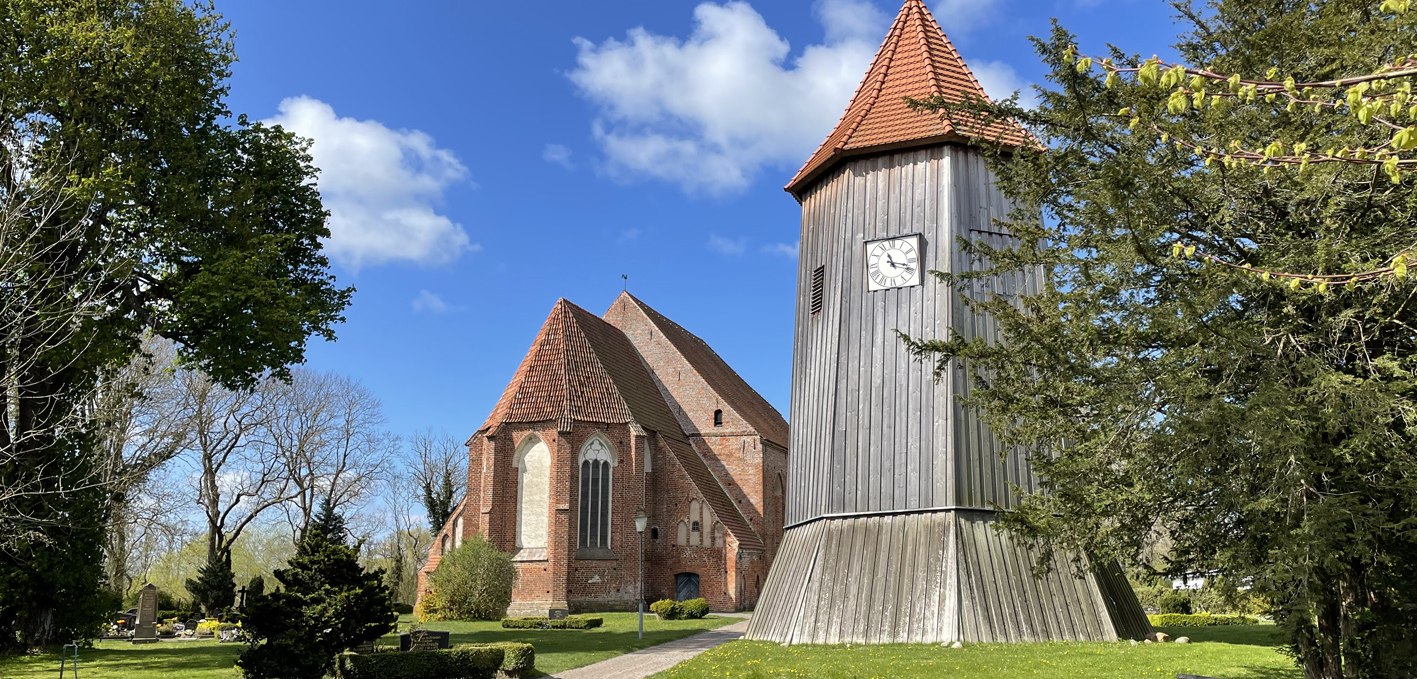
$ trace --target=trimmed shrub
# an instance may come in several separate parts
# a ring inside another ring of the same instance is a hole
[[[705,598],[696,598],[688,600],[679,603],[680,615],[680,619],[702,619],[709,611],[709,606]]]
[[[599,627],[603,624],[603,618],[598,616],[590,616],[577,615],[555,620],[544,617],[529,617],[505,618],[501,620],[501,627],[508,629],[589,629]]]
[[[655,613],[660,619],[669,620],[681,619],[682,615],[682,608],[679,602],[669,599],[662,599],[651,604],[650,607],[651,612]]]
[[[504,616],[510,603],[517,570],[510,555],[499,550],[479,534],[474,534],[459,546],[443,555],[436,570],[429,575],[430,591],[421,604],[422,620],[495,620]]]
[[[1181,590],[1176,590],[1161,597],[1158,608],[1162,614],[1193,614],[1192,600],[1189,593]]]
[[[1257,619],[1248,616],[1238,615],[1217,615],[1205,613],[1197,614],[1170,614],[1148,615],[1149,623],[1155,627],[1201,627],[1257,624]]]
[[[529,673],[534,667],[535,653],[532,644],[513,642],[498,642],[500,643],[483,644],[477,645],[503,649],[504,655],[499,669],[506,674],[514,676]]]
[[[488,646],[461,646],[456,648],[430,651],[388,652],[365,654],[345,654],[340,656],[337,663],[337,674],[340,679],[479,679],[495,677],[507,654],[503,648]]]
[[[395,603],[394,608],[396,613],[403,615],[412,614],[414,611],[414,606],[406,603]]]

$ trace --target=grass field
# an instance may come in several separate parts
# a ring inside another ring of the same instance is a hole
[[[710,617],[701,620],[663,621],[647,616],[644,641],[636,639],[636,615],[632,613],[607,613],[604,627],[588,630],[505,630],[496,622],[446,622],[425,624],[425,629],[449,631],[452,644],[515,641],[532,643],[536,650],[536,669],[543,673],[555,673],[735,622],[733,618]],[[100,641],[91,649],[81,649],[79,676],[85,679],[238,679],[241,675],[232,664],[245,645],[210,641],[168,641],[136,646],[124,641]],[[52,679],[57,675],[59,659],[56,653],[33,657],[0,659],[0,677],[7,679]],[[400,630],[407,630],[407,616],[401,619]],[[396,637],[387,637],[385,643],[397,643]]]
[[[1303,676],[1291,659],[1277,650],[1282,641],[1275,626],[1253,626],[1161,629],[1171,635],[1191,637],[1191,644],[1069,643],[1018,644],[977,644],[954,650],[935,645],[845,646],[782,646],[772,643],[740,641],[720,646],[657,676],[661,679],[714,679],[859,678],[1000,679],[1017,677],[1059,679],[1172,679],[1179,673],[1238,679],[1299,679]]]

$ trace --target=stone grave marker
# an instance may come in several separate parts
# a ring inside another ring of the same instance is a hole
[[[562,608],[552,608],[548,610],[548,618],[551,620],[562,620],[567,618],[568,614],[568,609]]]
[[[400,634],[400,651],[427,651],[450,648],[450,633],[446,631],[424,630],[415,630],[411,632]]]
[[[136,644],[145,643],[155,643],[157,639],[155,627],[158,607],[158,591],[155,585],[149,584],[140,590],[137,611],[137,615],[132,642]]]

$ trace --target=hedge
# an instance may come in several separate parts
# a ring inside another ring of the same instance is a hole
[[[435,651],[379,652],[367,654],[346,653],[339,657],[336,674],[341,679],[480,679],[496,677],[499,671],[514,677],[529,673],[534,668],[534,650],[531,644],[504,642],[493,644],[465,645]]]
[[[1258,620],[1254,618],[1240,615],[1218,615],[1207,613],[1197,614],[1155,614],[1147,616],[1151,625],[1155,627],[1199,627],[1256,624]]]
[[[659,600],[650,605],[650,610],[664,620],[690,619],[699,619],[705,617],[709,610],[709,606],[704,597],[682,601],[676,601],[668,599]]]
[[[593,616],[574,615],[561,619],[550,619],[546,617],[527,617],[505,618],[501,619],[501,627],[508,629],[589,629],[599,627],[603,624],[603,617]]]
[[[534,667],[535,654],[534,648],[531,644],[516,642],[497,642],[499,643],[482,644],[478,646],[500,648],[505,652],[500,668],[504,672],[512,676],[530,672]]]

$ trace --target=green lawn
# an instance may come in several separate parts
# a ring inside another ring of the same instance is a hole
[[[1179,673],[1238,679],[1300,679],[1302,674],[1278,648],[1282,640],[1276,627],[1260,625],[1200,628],[1163,628],[1169,635],[1191,637],[1191,644],[1069,643],[1011,644],[977,644],[954,650],[934,645],[848,646],[783,646],[773,643],[740,641],[720,646],[657,676],[662,679],[694,679],[863,678],[997,679],[1021,677],[1060,679],[1172,679]]]
[[[735,622],[734,618],[709,617],[701,620],[663,621],[647,616],[644,641],[636,639],[636,615],[632,613],[607,613],[604,627],[588,630],[503,630],[497,622],[446,622],[425,624],[425,629],[450,631],[452,644],[515,641],[532,643],[536,650],[536,669],[544,673],[554,673]],[[232,665],[244,645],[206,641],[169,641],[137,646],[121,641],[100,641],[91,649],[80,649],[80,678],[85,679],[239,679],[240,674]],[[0,659],[0,677],[7,679],[54,679],[60,661],[54,653],[36,657]],[[407,631],[408,619],[406,615],[400,622],[399,631]],[[396,644],[398,640],[391,636],[384,643]]]

